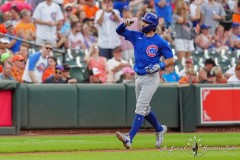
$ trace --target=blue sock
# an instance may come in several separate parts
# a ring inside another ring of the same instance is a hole
[[[155,115],[151,110],[150,113],[146,116],[145,117],[146,120],[153,126],[156,131],[157,132],[161,132],[163,129],[161,125],[159,124]]]
[[[142,125],[144,120],[144,116],[137,114],[136,113],[134,121],[132,125],[132,127],[129,133],[130,139],[131,144],[132,142],[132,141],[138,131]]]

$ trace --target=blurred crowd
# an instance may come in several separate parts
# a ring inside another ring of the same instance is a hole
[[[163,71],[159,70],[160,81],[166,83],[219,83],[240,84],[240,0],[98,0],[13,0],[15,1],[7,0],[0,7],[2,18],[0,26],[0,53],[1,57],[0,74],[0,80],[14,80],[21,83],[77,83],[81,82],[90,83],[130,83],[134,82],[134,52],[132,44],[116,33],[117,26],[128,18],[134,20],[134,24],[127,29],[141,31],[141,19],[146,12],[152,12],[157,14],[159,18],[159,23],[156,33],[163,37],[168,42],[173,51],[176,64],[168,67]],[[81,81],[75,77],[71,77],[72,65],[58,60],[55,54],[54,50],[59,50],[66,53],[82,53],[81,62],[86,65],[87,78]],[[222,56],[230,55],[230,59],[234,58],[227,67],[223,69],[221,65],[222,59],[214,58],[209,58],[208,53]],[[41,46],[37,51],[31,52],[32,44]],[[193,60],[197,56],[192,52],[198,52],[197,57],[203,61],[202,64]],[[181,64],[182,68],[177,71],[175,67]]]

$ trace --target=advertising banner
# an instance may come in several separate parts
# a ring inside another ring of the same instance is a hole
[[[208,87],[210,88],[202,88],[200,89],[201,93],[201,105],[201,124],[225,124],[236,123],[240,123],[240,88],[234,88],[230,87],[222,88],[214,88]]]

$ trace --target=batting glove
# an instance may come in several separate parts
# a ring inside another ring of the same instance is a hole
[[[126,19],[124,23],[125,26],[131,26],[134,22],[134,21],[130,19]]]
[[[167,65],[163,62],[158,62],[160,63],[152,64],[151,64],[145,67],[145,71],[148,73],[154,73],[158,71],[159,69],[164,70],[164,69],[166,66]]]

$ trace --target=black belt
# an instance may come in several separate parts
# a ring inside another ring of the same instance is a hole
[[[144,74],[142,73],[138,73],[136,72],[137,75],[141,76],[153,74],[159,71],[156,71],[152,73],[148,73]]]
[[[136,72],[137,75],[142,76],[146,75],[147,74],[138,73]]]

